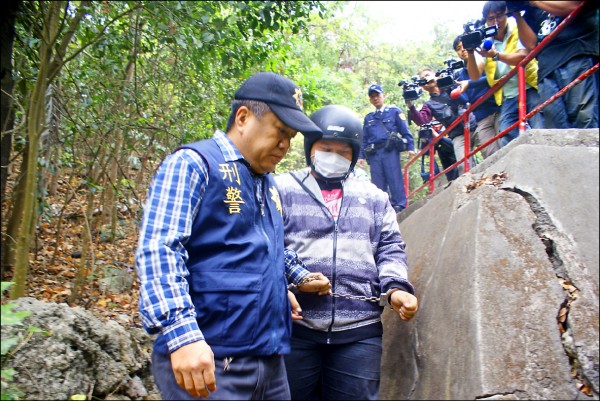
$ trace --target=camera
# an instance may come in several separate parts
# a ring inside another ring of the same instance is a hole
[[[485,27],[484,20],[479,20],[471,21],[463,25],[464,32],[461,37],[461,41],[464,49],[471,50],[480,47],[485,38],[493,37],[497,32],[498,29],[496,25],[489,27]]]
[[[422,125],[418,131],[419,149],[421,149],[425,147],[433,138],[433,132],[434,130],[433,125],[438,122],[435,119],[430,122]]]
[[[440,77],[436,79],[437,84],[440,89],[444,89],[449,87],[453,85],[458,76],[457,70],[463,69],[464,65],[463,61],[458,61],[453,59],[449,59],[444,61],[447,67],[439,70],[435,73],[435,77]]]
[[[397,84],[403,88],[403,98],[407,101],[413,101],[419,98],[422,92],[421,86],[427,84],[427,80],[423,78],[420,79],[417,75],[411,78],[412,82],[404,79]]]
[[[430,121],[429,123],[423,124],[419,130],[418,133],[418,138],[425,141],[433,138],[433,131],[432,124]]]
[[[434,138],[434,130],[435,130],[434,126],[439,126],[440,122],[434,119],[427,123],[421,125],[419,131],[418,129],[419,149],[423,148]]]

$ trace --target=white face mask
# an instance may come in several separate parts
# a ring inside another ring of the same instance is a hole
[[[326,178],[332,179],[336,178],[343,179],[349,171],[351,163],[351,161],[336,153],[332,152],[315,151],[313,163],[315,171],[323,177]]]

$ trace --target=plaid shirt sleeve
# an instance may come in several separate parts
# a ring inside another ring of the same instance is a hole
[[[166,157],[156,172],[146,201],[136,254],[136,268],[140,284],[140,312],[145,329],[151,334],[161,333],[166,336],[168,348],[171,352],[187,344],[205,339],[197,324],[195,310],[189,294],[189,287],[186,278],[189,274],[186,264],[188,257],[184,244],[189,240],[193,220],[199,210],[208,180],[207,167],[199,154],[192,150],[180,150]]]
[[[136,255],[136,268],[140,284],[140,311],[145,330],[151,334],[161,333],[166,336],[168,348],[170,352],[190,343],[205,339],[197,323],[195,310],[189,294],[189,288],[186,278],[189,274],[186,264],[188,256],[184,246],[191,235],[192,223],[199,210],[208,182],[208,168],[202,157],[192,150],[183,149],[166,157],[157,171],[149,190],[145,206]],[[297,285],[309,272],[293,250],[286,249],[284,257],[286,278]],[[214,137],[224,154],[226,160],[234,160],[243,158],[222,132],[217,132]]]
[[[301,259],[298,256],[295,251],[287,248],[284,251],[285,271],[288,282],[297,286],[309,273]]]

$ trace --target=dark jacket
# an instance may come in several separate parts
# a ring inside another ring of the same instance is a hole
[[[480,78],[475,81],[470,80],[467,69],[463,67],[458,74],[458,80],[462,81],[466,80],[469,81],[469,85],[463,94],[469,103],[473,104],[490,89],[487,79],[484,72]],[[492,114],[500,111],[500,106],[497,105],[493,94],[473,110],[473,113],[477,121],[480,121]]]
[[[447,92],[443,91],[439,94],[431,94],[430,98],[423,106],[419,112],[413,105],[409,110],[409,116],[417,125],[421,126],[430,122],[435,119],[447,127],[461,114],[460,108],[461,104],[457,101],[451,99]],[[450,139],[464,134],[464,125],[461,120],[447,135]],[[476,125],[473,113],[470,115],[470,130],[474,132]]]

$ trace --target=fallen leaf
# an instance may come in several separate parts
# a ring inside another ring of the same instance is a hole
[[[564,323],[566,320],[568,314],[568,310],[566,307],[562,307],[559,312],[559,322]]]

